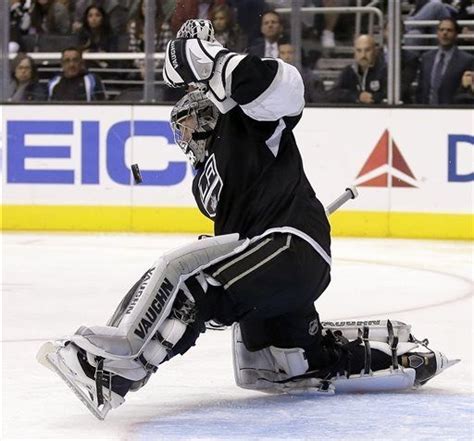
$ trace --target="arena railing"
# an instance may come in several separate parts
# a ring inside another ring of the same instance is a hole
[[[301,48],[301,14],[323,15],[332,13],[356,15],[356,29],[360,34],[360,18],[357,19],[362,14],[369,14],[369,33],[375,36],[376,40],[381,44],[383,37],[383,24],[384,20],[382,11],[373,5],[379,4],[379,0],[374,0],[369,4],[365,6],[327,7],[305,7],[301,6],[303,0],[294,0],[291,8],[277,8],[276,11],[280,14],[284,15],[291,14],[291,39],[292,45],[296,48]],[[301,69],[301,51],[296,49],[295,56],[295,65]],[[378,33],[374,32],[374,28],[373,17],[377,17],[378,21]],[[357,0],[359,5],[361,0]]]

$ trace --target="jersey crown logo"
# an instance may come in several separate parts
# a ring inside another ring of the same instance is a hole
[[[211,218],[215,217],[219,200],[223,186],[223,182],[219,174],[217,167],[215,156],[213,153],[206,162],[204,169],[198,181],[199,194],[203,208]]]

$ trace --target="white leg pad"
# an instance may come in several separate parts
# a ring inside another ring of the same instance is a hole
[[[287,392],[291,393],[310,392],[326,395],[330,395],[334,393],[354,393],[403,390],[413,388],[415,380],[415,370],[411,368],[388,369],[372,372],[366,375],[362,374],[352,375],[348,378],[344,376],[337,376],[329,380],[328,384],[317,378],[308,378],[294,381],[279,383],[295,376],[303,374],[307,371],[308,367],[307,361],[304,357],[304,351],[299,348],[288,349],[272,347],[253,352],[248,351],[243,343],[239,325],[233,324],[233,351],[234,373],[236,383],[239,387],[267,392]],[[418,343],[404,342],[399,344],[397,352],[401,355],[418,347]],[[371,348],[380,350],[391,356],[389,344],[378,341],[370,341]]]
[[[124,309],[114,316],[113,322],[116,326],[96,326],[88,328],[82,327],[70,340],[88,352],[106,359],[117,360],[132,360],[141,355],[150,341],[153,346],[149,349],[151,358],[156,360],[165,356],[166,350],[156,345],[153,338],[156,332],[164,333],[170,338],[174,339],[181,332],[180,338],[184,332],[181,326],[167,321],[178,291],[183,288],[187,297],[191,295],[183,284],[187,278],[199,274],[206,267],[241,251],[249,245],[250,240],[239,240],[238,234],[232,234],[204,239],[165,253],[156,261],[154,265],[146,274],[131,296],[128,304],[120,305],[119,309]]]
[[[280,348],[273,346],[269,347],[270,352],[274,359],[276,367],[284,371],[287,375],[291,377],[301,375],[308,371],[309,366],[306,358],[304,350],[300,348]]]
[[[287,379],[288,375],[277,367],[273,356],[268,348],[259,351],[249,352],[243,343],[240,330],[240,326],[235,323],[232,327],[233,362],[235,383],[243,389],[272,390],[276,388],[273,382]]]

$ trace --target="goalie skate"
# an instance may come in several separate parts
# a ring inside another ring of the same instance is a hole
[[[443,353],[435,350],[431,350],[428,352],[413,352],[402,355],[402,366],[414,369],[416,373],[416,377],[414,383],[414,387],[419,387],[425,384],[430,380],[444,371],[449,368],[460,362],[460,359],[449,360]]]
[[[125,401],[124,398],[112,390],[112,375],[108,374],[108,383],[107,388],[102,382],[102,387],[97,388],[97,382],[90,371],[96,369],[87,363],[85,354],[81,349],[67,341],[62,342],[48,342],[42,345],[37,355],[38,362],[54,372],[62,379],[79,399],[89,410],[94,416],[100,420],[104,420],[110,409],[120,406]],[[82,365],[80,359],[81,355],[83,359]],[[86,367],[89,366],[90,370]]]

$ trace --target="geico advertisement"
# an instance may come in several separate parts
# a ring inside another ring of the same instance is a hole
[[[174,141],[169,124],[170,107],[150,106],[3,106],[2,160],[3,204],[124,205],[147,206],[195,206],[191,194],[192,170]],[[295,131],[307,174],[322,201],[327,204],[347,186],[358,185],[361,197],[346,207],[352,210],[470,213],[472,208],[474,169],[474,139],[472,113],[467,110],[363,109],[313,109],[307,108]],[[130,169],[132,163],[139,163],[143,178],[143,184],[133,185]]]
[[[134,108],[129,106],[5,106],[4,111],[4,144],[3,179],[4,186],[3,203],[89,205],[141,205],[192,206],[194,202],[190,190],[193,175],[192,170],[179,148],[175,145],[173,135],[169,125],[169,107]],[[144,182],[138,186],[133,185],[130,168],[133,163],[139,164]]]

